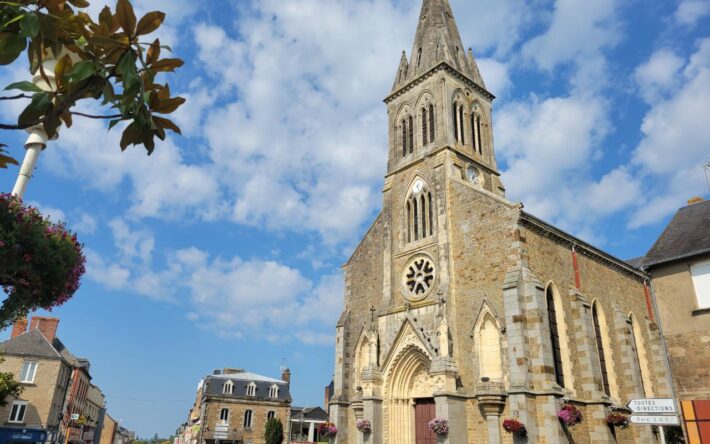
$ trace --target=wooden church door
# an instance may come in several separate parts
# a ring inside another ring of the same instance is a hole
[[[417,399],[415,404],[416,444],[437,444],[437,435],[430,431],[429,426],[429,422],[435,418],[436,414],[435,402],[434,399]]]

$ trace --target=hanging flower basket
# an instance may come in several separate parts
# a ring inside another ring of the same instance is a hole
[[[449,424],[447,419],[436,418],[429,422],[429,427],[430,431],[438,435],[447,435],[449,431]]]
[[[611,413],[606,417],[606,421],[609,426],[614,427],[618,427],[624,429],[629,427],[630,421],[628,416],[620,413]]]
[[[54,223],[43,217],[37,209],[26,205],[18,198],[5,194],[0,194],[0,285],[7,296],[0,308],[0,328],[6,327],[36,309],[50,310],[67,302],[74,294],[80,286],[80,280],[85,271],[85,257],[75,235],[67,230],[63,224]]]
[[[356,424],[356,428],[361,432],[364,434],[368,434],[372,432],[372,428],[371,424],[369,420],[358,420]]]
[[[321,425],[319,429],[320,435],[328,438],[335,437],[337,434],[337,429],[335,425],[329,422],[325,422],[327,423]]]
[[[507,419],[503,421],[503,427],[506,432],[517,435],[522,437],[527,436],[527,431],[525,425],[521,422],[516,419]]]
[[[571,427],[581,423],[583,418],[582,413],[578,408],[573,405],[569,404],[564,404],[557,414],[558,417],[566,426]]]

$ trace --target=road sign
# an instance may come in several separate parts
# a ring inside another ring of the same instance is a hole
[[[635,424],[654,425],[658,425],[662,426],[669,425],[680,425],[679,420],[677,416],[650,415],[632,415],[630,418],[631,423]]]
[[[632,399],[626,406],[634,413],[677,413],[675,401],[672,399],[651,398],[647,399]]]

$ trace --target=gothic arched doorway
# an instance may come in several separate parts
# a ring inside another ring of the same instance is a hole
[[[400,352],[397,357],[391,364],[386,374],[385,389],[385,435],[387,444],[406,443],[429,444],[437,443],[435,437],[428,429],[426,425],[435,415],[435,407],[433,398],[434,382],[429,374],[430,360],[426,353],[414,346],[409,346]]]

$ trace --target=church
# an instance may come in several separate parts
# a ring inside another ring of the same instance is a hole
[[[632,398],[671,397],[669,373],[647,275],[625,262],[527,213],[521,204],[508,200],[496,161],[492,127],[493,95],[488,91],[471,50],[465,50],[448,0],[424,0],[411,54],[402,56],[391,93],[385,98],[389,122],[389,151],[381,212],[344,266],[345,307],[336,327],[335,378],[329,416],[337,428],[336,444],[590,443],[661,443],[657,426],[614,427],[607,422],[610,413],[629,414],[625,406]],[[526,428],[526,436],[505,431],[505,420],[513,420]],[[434,418],[448,427],[448,433],[436,435],[428,425]],[[575,421],[561,420],[559,414],[573,411]]]

